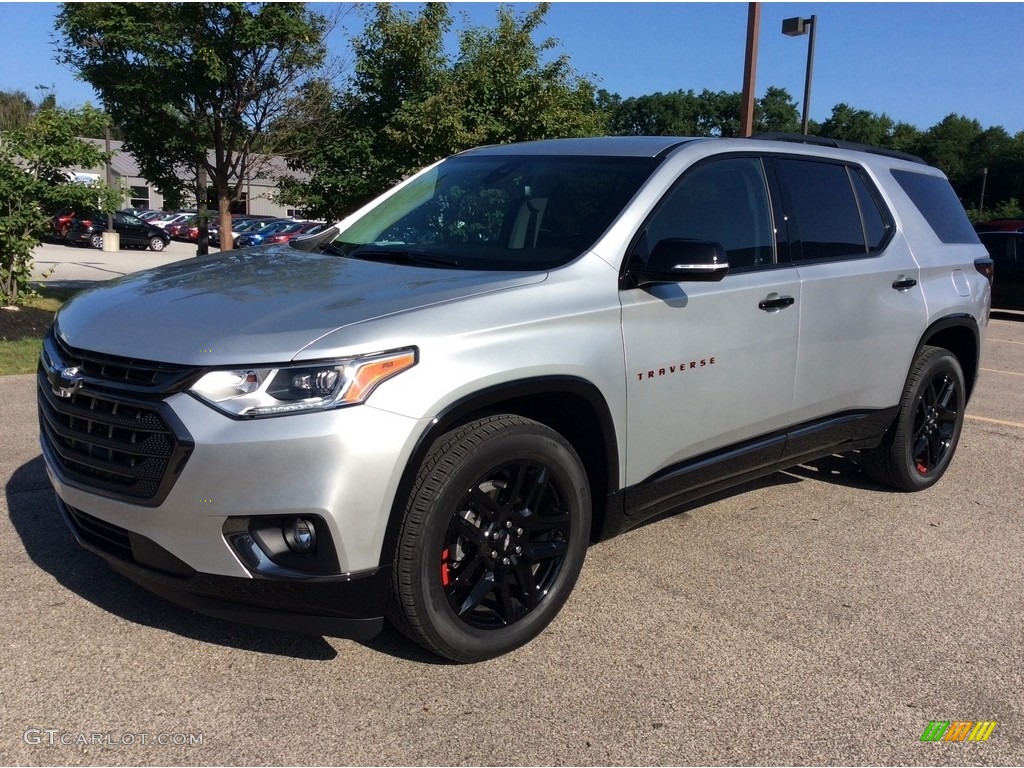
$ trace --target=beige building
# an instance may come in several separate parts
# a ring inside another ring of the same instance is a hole
[[[256,156],[249,173],[243,181],[240,200],[233,205],[233,212],[260,215],[302,218],[302,211],[282,205],[277,202],[277,179],[283,175],[304,176],[288,169],[282,157]],[[129,152],[122,150],[122,141],[111,141],[110,145],[113,156],[111,160],[112,185],[124,189],[123,208],[141,208],[164,209],[164,199],[161,193],[142,175],[135,158]],[[105,180],[106,168],[72,169],[84,177],[94,176]],[[88,138],[83,140],[105,148],[105,140]],[[194,199],[186,203],[186,208],[195,208]]]

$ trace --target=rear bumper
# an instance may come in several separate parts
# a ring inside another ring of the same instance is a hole
[[[371,639],[383,629],[385,604],[390,578],[390,568],[384,567],[361,573],[299,579],[245,578],[199,573],[146,537],[120,529],[68,506],[57,496],[58,508],[81,546],[105,559],[115,570],[146,589],[174,603],[209,616],[262,627],[363,640]]]

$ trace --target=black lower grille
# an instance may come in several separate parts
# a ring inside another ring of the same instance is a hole
[[[124,369],[119,368],[116,389],[105,389],[105,380],[90,376],[83,382],[61,377],[69,372],[78,376],[78,364],[84,356],[54,344],[52,334],[44,343],[44,360],[38,375],[38,406],[41,438],[53,467],[66,482],[115,498],[151,506],[159,505],[169,492],[193,447],[191,438],[167,406],[153,394],[134,395],[126,390]],[[98,355],[88,357],[95,367]]]
[[[57,503],[67,522],[83,545],[110,560],[131,563],[170,575],[188,577],[195,576],[196,571],[187,564],[150,539],[88,514],[65,503],[58,496]]]
[[[108,523],[67,505],[62,506],[76,532],[82,541],[103,552],[119,559],[134,562],[134,558],[129,533],[125,530],[115,525]]]

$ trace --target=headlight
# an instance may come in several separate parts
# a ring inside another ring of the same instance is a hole
[[[415,347],[349,359],[291,365],[272,368],[239,368],[209,371],[190,388],[190,393],[228,415],[242,417],[261,417],[332,408],[362,403],[380,383],[417,364],[417,351]]]

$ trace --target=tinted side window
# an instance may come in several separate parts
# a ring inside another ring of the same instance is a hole
[[[978,243],[978,238],[968,219],[962,206],[948,182],[944,178],[902,170],[891,170],[892,175],[922,214],[942,243]]]
[[[892,229],[892,225],[886,216],[883,216],[879,201],[869,190],[867,183],[860,173],[850,168],[850,177],[854,187],[860,207],[862,219],[864,223],[864,230],[869,252],[876,252],[884,245]]]
[[[859,174],[842,164],[780,157],[777,161],[781,185],[785,191],[790,222],[790,235],[796,255],[805,260],[831,259],[865,255],[882,244],[886,234],[885,222]],[[861,217],[862,208],[870,220],[870,224]]]
[[[724,247],[731,270],[767,265],[775,263],[774,233],[768,194],[761,159],[753,157],[733,157],[711,161],[688,172],[666,196],[645,229],[646,246],[651,249],[661,239],[676,238],[716,242]]]

